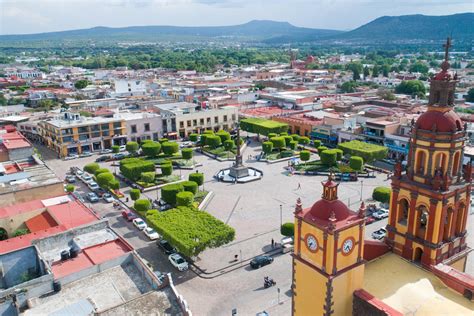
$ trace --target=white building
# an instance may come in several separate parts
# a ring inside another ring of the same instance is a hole
[[[120,112],[113,117],[119,118],[125,120],[126,126],[126,132],[129,141],[135,141],[139,142],[143,140],[152,140],[157,141],[158,139],[163,137],[162,122],[162,117],[158,114],[154,113],[140,112]]]
[[[114,92],[114,96],[141,96],[146,94],[147,84],[146,80],[138,79],[115,79],[114,82],[115,89]]]

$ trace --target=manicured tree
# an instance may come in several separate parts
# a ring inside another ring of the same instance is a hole
[[[281,225],[280,231],[283,236],[289,237],[293,237],[294,235],[294,223],[290,222],[288,222]]]
[[[162,163],[160,166],[161,172],[164,176],[168,176],[172,174],[172,170],[173,170],[172,164],[168,163]]]
[[[197,193],[198,185],[196,182],[192,181],[183,181],[181,183],[184,189],[184,191],[187,191],[192,193],[195,194]]]
[[[101,168],[97,169],[94,173],[95,176],[97,177],[99,174],[104,173],[110,173],[110,170],[106,168]]]
[[[141,192],[140,191],[139,189],[131,189],[129,193],[130,197],[133,201],[137,201],[140,197]]]
[[[293,134],[291,135],[290,135],[294,141],[299,141],[299,140],[301,136],[297,134]]]
[[[274,137],[275,137],[279,136],[275,133],[269,133],[268,135],[268,139],[270,139]]]
[[[337,161],[341,161],[343,156],[343,151],[340,149],[333,149],[333,150],[336,154],[336,159]]]
[[[196,142],[198,139],[198,134],[194,133],[193,133],[189,135],[189,140],[193,142]]]
[[[293,141],[293,138],[290,136],[283,136],[283,137],[285,141],[285,146],[288,147],[289,147],[291,141]]]
[[[288,132],[282,132],[278,134],[280,135],[278,136],[288,136]]]
[[[115,190],[119,190],[120,186],[120,184],[118,180],[117,179],[113,179],[115,180],[109,182],[108,187],[109,185],[109,189]]]
[[[220,137],[216,135],[208,135],[206,138],[206,145],[207,145],[213,149],[214,149],[220,146],[222,142]]]
[[[120,170],[123,176],[133,181],[137,181],[142,176],[140,175],[144,172],[151,172],[156,170],[155,165],[153,161],[145,160],[133,160],[129,159],[126,163],[120,164]]]
[[[67,184],[65,188],[66,192],[70,193],[74,192],[75,188],[75,186],[71,184]]]
[[[231,136],[229,132],[222,130],[219,131],[215,134],[221,138],[221,142],[223,143],[227,140],[230,140],[231,138]]]
[[[228,151],[232,150],[232,149],[234,146],[234,141],[230,139],[228,140],[226,140],[223,145],[224,145],[225,150]]]
[[[136,142],[130,141],[129,142],[128,141],[126,145],[126,149],[129,153],[133,153],[132,154],[138,151],[139,147],[138,143]]]
[[[193,205],[194,199],[194,194],[191,192],[184,191],[176,194],[176,205],[178,206],[182,206],[189,207]]]
[[[151,204],[149,200],[147,199],[139,199],[134,202],[134,208],[139,214],[144,215],[145,215],[147,211],[151,209]]]
[[[349,160],[349,164],[350,168],[351,168],[357,171],[362,171],[363,169],[364,163],[363,158],[356,156],[351,156]]]
[[[326,150],[322,152],[321,152],[320,156],[321,160],[322,163],[327,166],[334,166],[336,163],[337,153],[332,150]]]
[[[267,153],[267,155],[271,153],[273,149],[273,143],[270,141],[266,141],[268,142],[263,142],[262,145],[262,150],[266,155]]]
[[[120,152],[120,146],[116,145],[115,145],[111,147],[112,151],[112,152],[116,154]]]
[[[145,182],[146,183],[154,183],[155,178],[156,174],[155,172],[145,172],[141,174],[141,181]]]
[[[96,171],[101,168],[100,167],[98,163],[89,163],[84,166],[84,171],[88,172],[90,174],[95,174],[95,170]]]
[[[310,154],[311,154],[310,152],[306,150],[302,150],[300,153],[300,160],[304,161],[305,162],[310,160]]]
[[[203,134],[210,135],[214,135],[214,132],[211,130],[206,130],[201,133]]]
[[[205,146],[206,144],[206,140],[209,135],[210,137],[210,134],[201,134],[200,140],[199,143],[200,146]]]
[[[158,140],[160,144],[162,144],[169,141],[167,138],[162,138]]]
[[[140,148],[144,145],[151,142],[155,142],[153,140],[149,139],[143,139],[145,140],[141,140],[140,143]]]
[[[298,144],[304,145],[308,145],[310,143],[310,139],[308,137],[304,136],[303,136],[301,137],[300,137],[298,141],[300,143]]]
[[[111,173],[105,172],[107,173],[102,173],[100,174],[96,177],[97,183],[99,186],[105,189],[109,188],[109,185],[111,181],[115,180],[115,178],[113,174]]]
[[[161,150],[161,144],[158,142],[148,142],[144,144],[143,143],[142,148],[143,152],[147,157],[152,158],[158,156]]]
[[[269,140],[273,143],[273,147],[279,150],[280,152],[285,146],[285,138],[283,137],[274,137]]]
[[[183,185],[181,183],[178,183],[174,184],[169,184],[165,186],[162,187],[161,192],[162,199],[167,203],[171,205],[176,205],[176,195],[180,192],[184,191]]]
[[[162,145],[162,149],[165,154],[169,156],[170,156],[179,151],[179,147],[178,143],[174,142],[163,142]]]
[[[288,148],[292,149],[290,150],[295,150],[297,148],[298,142],[295,140],[294,140],[290,142],[288,146]]]
[[[390,201],[391,189],[387,187],[376,187],[373,191],[372,198],[377,201],[384,203],[388,203]]]
[[[197,173],[193,173],[189,174],[188,179],[189,181],[193,181],[197,183],[199,187],[200,186],[203,185],[204,181],[204,175],[205,174],[196,172]]]
[[[321,141],[319,140],[313,140],[313,147],[315,148],[319,148],[321,145]]]
[[[151,209],[147,211],[145,216],[148,220],[148,217],[155,216],[159,214],[159,211],[156,209]]]
[[[316,149],[318,150],[318,153],[320,156],[322,152],[326,150],[328,150],[328,148],[324,146],[320,146]]]
[[[185,148],[181,150],[183,160],[184,159],[189,160],[193,158],[193,150],[190,148]]]

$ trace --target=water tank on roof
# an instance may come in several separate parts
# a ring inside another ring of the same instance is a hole
[[[70,253],[70,258],[76,258],[78,255],[80,251],[80,249],[76,247],[71,247],[69,251]]]
[[[69,259],[70,257],[70,251],[68,250],[63,250],[60,255],[61,255],[61,261],[64,261]]]

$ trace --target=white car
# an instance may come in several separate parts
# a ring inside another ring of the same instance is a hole
[[[115,200],[111,194],[109,193],[104,193],[102,197],[107,203],[111,203],[115,201]]]
[[[381,228],[378,230],[373,232],[372,234],[372,238],[375,239],[379,240],[383,239],[386,235],[387,234],[387,230],[385,228]]]
[[[99,155],[108,154],[112,153],[113,152],[112,149],[104,149],[100,151],[99,154]]]
[[[180,255],[176,253],[169,255],[169,257],[168,258],[171,264],[180,271],[184,271],[188,270],[188,264],[186,260]]]
[[[123,145],[119,146],[120,153],[121,152],[126,151],[126,145]]]
[[[63,159],[65,160],[71,160],[79,158],[79,155],[75,154],[70,154]]]
[[[143,230],[147,228],[147,224],[140,218],[137,218],[132,221],[134,226],[138,228],[139,230]]]
[[[374,217],[376,219],[381,219],[388,218],[389,216],[389,211],[386,209],[379,209],[379,210],[373,213],[372,212],[372,217]]]
[[[85,174],[82,174],[81,179],[85,182],[90,182],[88,181],[92,180],[92,176],[87,173],[83,173]]]
[[[99,189],[99,185],[96,182],[92,181],[91,182],[87,182],[89,183],[87,184],[90,190],[94,191],[95,190]]]
[[[148,227],[143,230],[143,231],[147,237],[151,240],[156,240],[160,237],[158,233],[152,228],[150,227]]]

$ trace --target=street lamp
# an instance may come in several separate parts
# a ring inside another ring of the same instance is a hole
[[[282,225],[282,206],[280,203],[280,228]]]
[[[363,187],[363,180],[361,180],[361,186],[360,197],[360,201],[362,201],[362,197]]]

